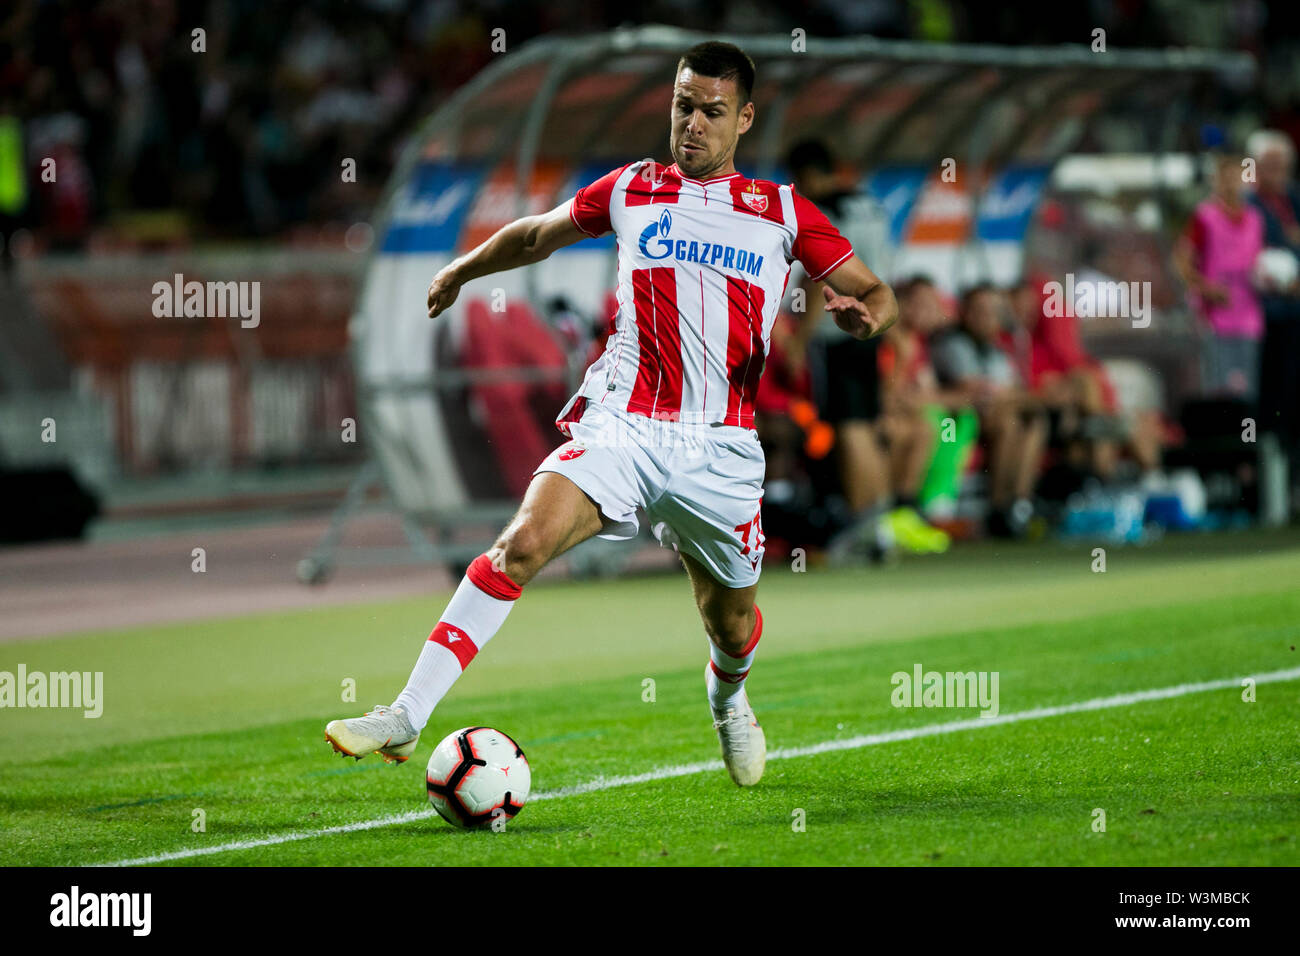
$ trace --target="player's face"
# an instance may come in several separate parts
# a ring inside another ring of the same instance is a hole
[[[671,111],[670,147],[674,160],[682,171],[691,178],[702,179],[717,174],[728,174],[733,171],[732,163],[739,136],[752,126],[754,111],[753,103],[741,103],[736,81],[698,75],[689,68],[682,68],[674,87]]]

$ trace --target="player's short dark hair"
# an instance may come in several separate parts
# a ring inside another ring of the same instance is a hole
[[[755,81],[755,66],[753,60],[736,45],[719,41],[706,41],[692,47],[681,57],[677,66],[678,74],[685,67],[700,75],[721,79],[733,79],[736,83],[742,105],[749,102]]]
[[[795,144],[787,153],[786,164],[791,175],[797,176],[802,172],[809,169],[828,174],[834,172],[834,162],[829,149],[823,141],[816,139],[805,139]]]

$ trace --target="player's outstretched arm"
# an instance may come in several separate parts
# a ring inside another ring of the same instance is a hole
[[[574,224],[570,214],[571,199],[545,214],[524,217],[504,226],[479,246],[445,266],[434,278],[429,287],[427,301],[429,318],[435,317],[453,304],[462,285],[473,279],[540,261],[559,249],[589,237]]]
[[[825,277],[826,310],[832,314],[838,326],[858,339],[866,339],[880,334],[893,325],[898,316],[898,305],[891,288],[870,270],[855,254]]]

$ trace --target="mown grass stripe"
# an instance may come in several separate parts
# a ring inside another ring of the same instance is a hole
[[[926,737],[1053,717],[1130,706],[1135,704],[1239,687],[1247,677],[1260,684],[1300,679],[1300,667],[1270,672],[1124,693],[1073,703],[1037,708],[985,718],[981,717],[828,741],[802,747],[775,749],[768,754],[768,761],[799,758],[830,752],[856,749]],[[436,812],[429,808],[311,831],[297,831],[255,839],[181,850],[96,865],[124,867],[155,864],[270,846],[339,834],[358,832],[412,822],[431,816]],[[665,767],[634,775],[600,777],[575,786],[537,793],[530,797],[530,802],[560,799],[622,787],[723,770],[721,759],[690,764]]]

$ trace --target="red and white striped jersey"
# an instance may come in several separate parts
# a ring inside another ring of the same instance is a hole
[[[577,228],[594,237],[614,230],[618,248],[618,315],[605,351],[588,369],[581,387],[556,421],[563,432],[590,402],[669,421],[753,427],[753,402],[792,262],[798,259],[814,279],[822,279],[853,255],[851,245],[813,204],[788,186],[735,174],[703,181],[684,176],[675,164],[665,167],[646,159],[615,170],[577,192],[569,207]]]

